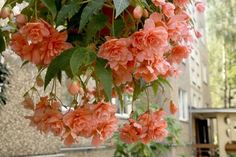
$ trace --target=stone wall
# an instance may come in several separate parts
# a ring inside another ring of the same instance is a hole
[[[32,114],[31,111],[25,110],[20,103],[23,99],[22,97],[24,93],[28,90],[33,81],[34,74],[36,73],[36,68],[30,65],[27,65],[20,69],[22,62],[19,58],[14,55],[9,55],[9,52],[7,52],[6,59],[11,74],[9,78],[10,83],[7,92],[7,98],[8,100],[6,105],[0,109],[0,157],[16,156],[20,156],[42,154],[49,154],[59,152],[61,145],[60,139],[55,138],[51,135],[43,135],[33,127],[29,127],[29,120],[25,119],[24,116]]]

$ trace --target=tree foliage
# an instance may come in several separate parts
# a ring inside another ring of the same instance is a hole
[[[235,9],[236,5],[236,0],[219,1],[221,0],[208,0],[208,12],[207,16],[208,26],[208,40],[210,64],[210,68],[212,99],[213,106],[222,106],[224,103],[224,107],[231,107],[235,104],[232,104],[232,100],[236,96],[233,91],[236,89],[236,44],[235,46],[236,38],[236,19],[235,21],[236,13]]]

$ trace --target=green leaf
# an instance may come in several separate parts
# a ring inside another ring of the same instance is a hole
[[[63,52],[52,61],[49,66],[46,73],[45,80],[44,89],[46,89],[46,88],[52,79],[56,76],[63,70],[67,70],[66,69],[70,63],[70,60],[73,53],[77,48],[77,47],[73,48],[67,50]]]
[[[70,60],[70,65],[73,75],[77,75],[78,73],[79,68],[83,65],[87,65],[92,63],[96,59],[96,55],[91,49],[82,47],[80,47],[74,51]]]
[[[62,7],[57,16],[56,20],[56,24],[59,25],[63,24],[66,18],[70,18],[78,12],[81,6],[81,0],[73,0],[71,1],[67,4],[62,6]]]
[[[41,0],[42,2],[48,9],[51,13],[53,17],[53,20],[56,16],[57,12],[55,0]]]
[[[88,4],[83,10],[81,17],[79,30],[82,30],[87,23],[88,23],[91,18],[93,14],[95,14],[101,9],[103,5],[105,0],[94,0],[88,3]]]
[[[5,42],[3,36],[3,34],[0,28],[0,55],[5,49]]]
[[[86,31],[86,35],[85,40],[87,44],[91,41],[98,31],[99,31],[103,28],[104,28],[108,20],[108,17],[101,13],[102,14],[99,14],[95,16],[93,16],[89,23]]]
[[[129,6],[130,2],[129,0],[113,0],[115,6],[116,12],[115,18],[116,18]]]
[[[141,79],[139,79],[139,80],[134,82],[134,87],[133,100],[131,101],[134,101],[138,98],[139,94],[140,94],[145,90],[146,86],[145,82]]]
[[[115,19],[114,26],[114,36],[116,37],[120,37],[121,34],[122,36],[122,30],[123,30],[125,26],[124,22],[121,18],[116,20]]]
[[[95,73],[97,77],[103,86],[104,88],[106,99],[107,101],[111,100],[112,90],[112,71],[109,69],[105,68],[106,64],[106,61],[101,59],[98,59],[96,63],[95,69]]]

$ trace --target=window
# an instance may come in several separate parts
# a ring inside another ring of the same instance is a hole
[[[179,119],[183,121],[188,121],[188,99],[187,92],[185,90],[179,89],[178,93],[178,97],[179,111]]]
[[[207,84],[208,82],[207,73],[207,69],[205,65],[202,66],[203,78],[203,82]]]
[[[111,102],[113,102],[111,103],[117,105],[117,109],[118,107],[117,111],[116,116],[120,118],[129,118],[130,114],[132,110],[132,108],[131,101],[132,101],[130,96],[126,95],[124,97],[124,110],[122,111],[120,107],[119,99],[115,98],[112,98]]]

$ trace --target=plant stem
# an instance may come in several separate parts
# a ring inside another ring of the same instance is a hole
[[[145,91],[147,99],[147,110],[149,113],[150,109],[150,104],[149,93],[148,89],[145,89]]]

